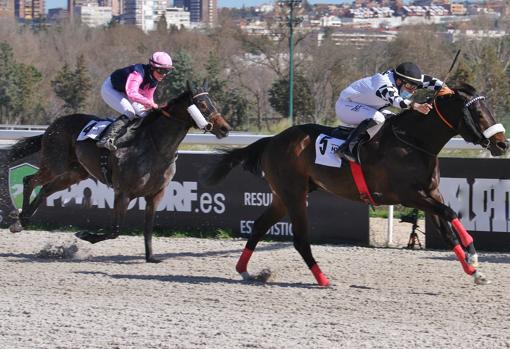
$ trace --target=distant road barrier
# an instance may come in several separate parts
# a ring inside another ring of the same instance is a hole
[[[260,135],[245,133],[237,133],[233,132],[228,137],[221,139],[217,139],[214,135],[210,134],[188,133],[184,139],[183,144],[220,145],[248,145],[260,139],[272,135]],[[47,126],[35,125],[0,125],[0,146],[6,146],[21,138],[38,135],[44,132]],[[460,138],[454,138],[449,141],[445,147],[445,149],[457,150],[475,150],[480,149],[480,147],[466,142]]]

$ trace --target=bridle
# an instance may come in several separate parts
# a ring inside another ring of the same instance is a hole
[[[196,115],[191,115],[192,118],[197,124],[200,128],[199,122],[194,118],[197,117],[200,119],[204,118],[203,128],[204,132],[211,132],[213,128],[213,124],[210,120],[212,115],[218,112],[212,103],[206,103],[207,107],[205,111],[206,113],[206,117],[204,117],[196,105],[196,99],[201,96],[208,95],[210,94],[206,92],[201,92],[196,94],[191,97],[192,104],[188,107],[189,114],[196,113]],[[171,118],[171,114],[167,111],[166,107],[160,108],[161,114],[167,118]],[[191,108],[193,108],[193,112],[189,110]]]
[[[211,98],[206,98],[208,99],[206,102],[205,117],[202,115],[202,117],[207,121],[207,125],[206,123],[203,128],[204,132],[211,132],[213,128],[213,124],[211,121],[211,117],[216,113],[218,113],[214,105],[210,99]],[[198,97],[203,96],[209,96],[209,92],[206,91],[195,94],[191,99],[193,103],[190,107],[195,106],[196,106],[198,111],[198,105],[197,107],[195,101]],[[196,123],[197,121],[194,116],[195,115],[191,115],[193,119],[194,119]]]
[[[463,118],[465,123],[469,125],[474,134],[477,139],[472,143],[478,144],[487,149],[490,143],[489,138],[496,134],[500,132],[505,132],[505,129],[503,125],[499,123],[492,125],[482,132],[479,125],[472,122],[472,114],[470,108],[474,104],[486,99],[486,96],[477,96],[467,101],[464,105],[464,114]],[[453,126],[439,109],[438,104],[435,98],[433,102],[434,109],[436,113],[439,117],[442,122],[450,129],[454,130],[457,129]],[[461,123],[459,121],[459,126]]]

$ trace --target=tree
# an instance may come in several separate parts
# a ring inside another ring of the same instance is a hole
[[[480,81],[480,86],[477,86],[477,90],[485,92],[496,117],[500,120],[510,111],[510,86],[507,73],[504,66],[498,57],[494,46],[492,45],[486,47],[482,55],[482,59],[484,63],[484,69],[478,69],[477,81]]]
[[[246,97],[238,90],[240,89],[231,88],[229,82],[221,75],[225,68],[222,63],[224,61],[210,51],[207,62],[205,66],[207,76],[206,77],[209,84],[211,96],[216,103],[222,115],[230,121],[232,127],[238,128],[247,121],[251,106]]]
[[[227,81],[221,77],[222,66],[221,66],[219,57],[218,57],[211,52],[210,51],[208,59],[205,65],[206,73],[206,78],[208,82],[210,89],[210,94],[213,99],[217,104],[220,109],[220,112],[224,115],[226,115],[228,107],[228,100]]]
[[[296,124],[304,123],[313,120],[313,114],[315,107],[313,97],[311,93],[311,90],[307,81],[302,74],[296,73],[295,77],[294,104],[294,111],[296,119]],[[289,83],[288,78],[283,78],[275,81],[269,91],[270,98],[269,99],[271,106],[279,113],[283,116],[287,116],[289,112],[289,94],[288,87]]]
[[[166,17],[163,13],[159,18],[156,24],[156,31],[161,34],[166,34],[168,31],[168,26],[167,22]]]
[[[64,108],[69,111],[76,112],[83,107],[90,92],[92,85],[85,63],[83,55],[79,55],[77,59],[75,71],[71,71],[67,63],[63,67],[57,74],[54,80],[50,81],[56,95],[64,101]]]
[[[461,83],[464,83],[473,84],[475,79],[473,70],[469,65],[464,59],[461,59],[458,64],[457,68],[447,83],[448,85],[455,86]]]
[[[0,114],[10,121],[8,122],[26,122],[32,119],[37,119],[36,109],[40,110],[39,98],[36,97],[42,77],[41,73],[33,66],[15,62],[11,46],[3,41],[0,45],[0,107],[1,105]]]

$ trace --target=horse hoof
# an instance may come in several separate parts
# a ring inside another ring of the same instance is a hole
[[[491,283],[491,281],[486,278],[483,274],[477,271],[473,274],[474,279],[474,283],[477,285],[486,285]]]
[[[476,268],[478,268],[479,264],[478,259],[478,254],[474,253],[476,254],[468,254],[467,259],[467,263],[473,267]]]
[[[22,231],[23,229],[23,227],[19,221],[17,221],[9,226],[9,229],[11,233],[18,233]]]
[[[89,232],[83,231],[81,232],[79,232],[75,233],[75,236],[80,239],[83,240],[87,241],[93,244],[105,240],[105,237],[98,234],[94,234]]]
[[[17,209],[19,210],[13,210],[9,213],[8,217],[12,219],[18,219],[19,217],[20,212],[21,214],[21,209]]]
[[[163,261],[155,258],[147,258],[146,261],[148,263],[160,263]]]
[[[244,281],[248,281],[252,280],[252,278],[250,274],[246,271],[245,272],[241,272],[240,274],[242,278]]]
[[[320,288],[328,288],[332,285],[331,284],[329,280],[325,281],[327,282],[323,282],[318,284]]]

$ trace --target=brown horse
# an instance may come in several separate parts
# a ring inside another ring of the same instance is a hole
[[[176,172],[175,158],[178,147],[183,140],[189,129],[197,126],[186,109],[192,105],[196,105],[209,123],[206,128],[218,138],[227,137],[230,127],[217,110],[207,91],[207,82],[202,87],[194,88],[189,83],[186,91],[162,108],[154,111],[143,119],[135,122],[119,140],[118,148],[114,155],[104,149],[97,148],[93,140],[76,141],[81,130],[92,120],[102,120],[94,116],[81,114],[68,115],[57,119],[49,126],[43,135],[22,139],[10,149],[9,157],[12,162],[41,150],[40,167],[37,173],[24,178],[23,199],[22,210],[18,221],[11,225],[11,231],[17,232],[22,230],[43,200],[54,192],[62,190],[90,176],[105,183],[111,183],[114,190],[114,203],[112,227],[110,232],[103,234],[86,232],[78,233],[78,237],[94,243],[107,239],[114,239],[119,235],[129,202],[136,197],[144,197],[146,201],[144,234],[146,262],[160,262],[153,257],[152,244],[152,234],[155,211],[164,194],[164,190]],[[31,203],[30,196],[35,187],[39,185],[43,187]],[[108,172],[102,167],[101,162],[107,164]]]
[[[467,141],[489,149],[492,155],[499,156],[507,151],[508,145],[502,125],[496,124],[483,97],[478,95],[473,87],[465,84],[455,90],[444,88],[433,102],[434,108],[427,116],[412,110],[407,110],[387,120],[383,127],[373,139],[361,147],[359,155],[369,192],[376,204],[392,205],[399,204],[422,210],[432,215],[433,221],[448,244],[454,251],[466,273],[473,276],[477,285],[488,282],[476,269],[478,259],[471,236],[465,230],[454,211],[444,204],[438,188],[439,182],[438,153],[453,136],[459,134]],[[235,268],[244,278],[248,277],[247,264],[257,244],[271,226],[288,214],[292,223],[295,247],[311,270],[320,286],[327,286],[330,282],[321,271],[311,252],[306,209],[306,199],[309,192],[319,189],[356,201],[363,201],[356,186],[349,165],[336,168],[315,164],[315,140],[321,134],[331,135],[333,128],[312,124],[293,126],[275,136],[262,139],[244,148],[226,151],[219,162],[215,163],[207,174],[207,182],[212,185],[224,178],[232,168],[241,164],[245,170],[263,176],[268,183],[273,194],[273,200],[270,206],[254,223],[254,229]],[[467,258],[464,249],[468,252]]]

